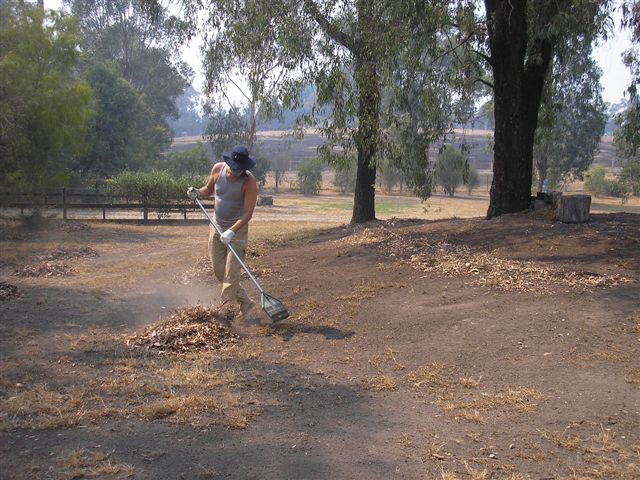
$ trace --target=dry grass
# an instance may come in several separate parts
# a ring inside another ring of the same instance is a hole
[[[367,390],[374,391],[394,391],[398,389],[397,385],[396,380],[392,377],[385,375],[375,376],[369,377],[363,380],[363,388]]]
[[[491,410],[499,408],[503,408],[521,413],[531,413],[537,405],[535,402],[539,401],[544,397],[539,391],[529,388],[521,388],[517,389],[510,389],[503,392],[491,393],[482,393],[480,397],[468,401],[456,402],[446,402],[443,406],[448,410]]]
[[[298,314],[296,317],[296,321],[307,321],[313,319],[317,312],[321,309],[321,305],[319,301],[313,297],[310,297],[303,302],[295,306],[295,310]]]
[[[572,450],[584,450],[584,440],[577,435],[571,435],[567,434],[567,429],[561,432],[554,431],[541,433],[542,437],[560,447],[565,449]]]
[[[486,469],[482,470],[477,470],[471,466],[468,462],[464,462],[464,465],[469,475],[471,480],[487,480],[489,477],[489,473]]]
[[[134,467],[128,464],[118,463],[113,459],[113,452],[108,453],[97,451],[92,451],[85,449],[78,449],[63,457],[59,462],[61,478],[70,480],[88,477],[96,477],[104,475],[118,475],[122,477],[133,477],[135,472]]]
[[[45,429],[67,428],[77,425],[87,417],[86,405],[89,400],[88,391],[78,388],[73,388],[65,390],[57,391],[44,384],[38,384],[31,387],[22,386],[12,391],[0,399],[0,431],[9,431],[16,428],[39,429]]]
[[[138,416],[143,419],[151,421],[165,418],[172,423],[187,424],[197,427],[204,427],[214,425],[226,425],[232,428],[246,428],[251,417],[256,416],[256,413],[239,414],[236,410],[240,405],[240,396],[225,391],[214,394],[210,393],[194,393],[186,395],[176,395],[168,392],[164,398],[160,398],[147,402],[132,410],[131,414]]]
[[[424,386],[433,387],[444,387],[449,385],[449,381],[444,378],[442,374],[445,367],[443,364],[436,363],[432,363],[417,369],[417,370],[408,374],[406,378],[413,387],[420,387]]]
[[[446,458],[442,450],[445,445],[445,443],[436,442],[432,442],[427,448],[426,455],[425,455],[427,459],[445,460]]]
[[[625,377],[625,381],[630,384],[636,385],[640,385],[640,368],[635,368],[637,369],[632,369],[628,371]]]
[[[480,382],[481,378],[477,379],[477,380],[472,377],[463,377],[462,379],[461,377],[459,382],[464,388],[471,389],[477,388],[480,386]]]

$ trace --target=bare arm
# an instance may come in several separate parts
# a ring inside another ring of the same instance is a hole
[[[201,198],[208,198],[214,195],[215,187],[215,183],[223,167],[224,163],[220,162],[215,164],[212,168],[209,178],[206,185],[198,189]]]
[[[243,205],[244,207],[244,213],[234,224],[230,229],[235,232],[239,230],[251,220],[257,200],[257,183],[254,176],[251,173],[247,172],[247,179],[243,185],[244,201]]]

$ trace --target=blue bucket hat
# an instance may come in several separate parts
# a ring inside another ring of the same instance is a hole
[[[244,146],[235,146],[230,153],[223,153],[223,158],[225,162],[231,169],[236,170],[250,170],[256,165],[256,161],[252,158],[249,155],[248,149]]]

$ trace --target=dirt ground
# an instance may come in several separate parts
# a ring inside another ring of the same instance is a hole
[[[192,351],[182,354],[134,348],[126,340],[181,307],[217,304],[218,288],[211,279],[205,257],[207,228],[205,224],[129,225],[51,221],[30,229],[16,221],[3,221],[0,236],[0,473],[2,479],[134,478],[139,479],[510,479],[640,479],[640,215],[597,213],[587,225],[562,225],[531,213],[494,219],[388,220],[357,227],[305,221],[254,222],[248,262],[268,292],[284,300],[292,317],[273,327],[264,315],[231,323],[239,341],[221,349]]]

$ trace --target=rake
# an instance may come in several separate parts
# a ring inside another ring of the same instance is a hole
[[[272,321],[274,324],[289,317],[288,311],[280,300],[266,293],[241,259],[233,247],[229,244],[227,246],[235,257],[261,294],[261,306],[263,310]],[[220,228],[216,225],[198,198],[196,198],[195,201],[219,235],[222,235]]]

